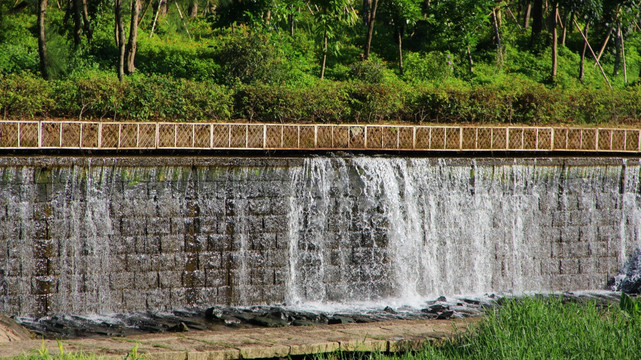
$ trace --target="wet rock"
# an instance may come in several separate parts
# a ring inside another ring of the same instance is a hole
[[[449,319],[450,318],[454,315],[454,311],[450,310],[448,310],[443,312],[439,314],[438,313],[437,319],[441,320],[445,319]]]
[[[172,326],[168,328],[168,331],[175,332],[185,332],[190,331],[189,327],[183,322],[180,322],[178,325]]]
[[[436,304],[424,309],[422,309],[421,312],[427,313],[434,314],[442,312],[446,310],[449,310],[449,306],[444,304]]]
[[[265,316],[259,316],[251,319],[249,321],[250,324],[266,327],[284,327],[289,326],[289,323],[283,319]]]
[[[641,294],[641,249],[637,248],[626,262],[623,267],[620,273],[608,281],[608,287],[612,290],[617,291],[621,291],[628,294]]]
[[[352,318],[343,316],[332,316],[334,317],[329,317],[328,322],[328,324],[347,324],[356,322]]]

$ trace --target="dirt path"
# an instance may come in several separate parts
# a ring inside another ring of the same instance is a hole
[[[80,351],[116,359],[122,359],[136,346],[139,354],[148,354],[151,359],[170,360],[222,360],[285,357],[290,355],[313,354],[337,351],[397,351],[418,346],[427,340],[449,337],[478,322],[479,317],[453,320],[406,320],[356,324],[332,325],[297,327],[241,329],[221,332],[207,331],[191,331],[176,333],[150,334],[133,336],[122,338],[101,338],[62,340],[64,351]],[[0,340],[0,358],[8,358],[22,354],[28,354],[41,348],[44,341],[25,339],[24,334],[3,337],[0,329],[0,338],[10,339],[6,341]],[[59,351],[57,341],[48,340],[43,344],[53,355]]]

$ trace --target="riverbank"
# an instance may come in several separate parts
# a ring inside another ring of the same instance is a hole
[[[426,341],[454,336],[478,322],[480,318],[467,318],[451,320],[401,320],[362,324],[347,324],[282,328],[262,328],[219,331],[196,331],[139,335],[122,338],[107,337],[65,340],[60,341],[65,352],[80,352],[116,359],[123,359],[136,346],[139,354],[146,354],[153,359],[179,360],[192,359],[224,360],[237,359],[281,358],[290,356],[329,353],[340,351],[392,352],[419,347]],[[59,354],[59,343],[54,340],[20,340],[0,344],[1,359],[7,359],[36,352],[44,347],[52,354]]]

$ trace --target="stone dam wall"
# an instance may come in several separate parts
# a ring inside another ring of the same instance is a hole
[[[188,306],[272,304],[343,303],[408,303],[433,296],[493,292],[559,291],[604,288],[639,245],[641,225],[640,158],[463,159],[372,157],[255,158],[169,157],[24,157],[0,157],[0,312],[12,315],[78,314],[173,309]]]

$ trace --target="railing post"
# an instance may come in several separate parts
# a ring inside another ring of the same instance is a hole
[[[121,148],[121,136],[122,128],[122,124],[118,124],[118,139],[117,148]]]
[[[79,125],[80,127],[79,144],[79,148],[82,148],[83,140],[83,129],[84,127],[82,121]]]
[[[365,125],[364,130],[364,148],[367,149],[368,147],[368,127],[369,126]]]
[[[599,129],[598,127],[595,131],[595,151],[598,151],[599,149]]]
[[[613,138],[614,132],[612,129],[610,132],[610,139],[609,150],[612,150],[613,148]]]
[[[41,148],[42,146],[42,121],[39,121],[38,124],[38,148]]]
[[[317,149],[318,147],[318,125],[314,125],[314,148]]]
[[[267,146],[266,147],[267,141],[267,126],[265,123],[263,126],[262,147],[264,150]]]
[[[174,124],[174,137],[173,148],[177,148],[177,130],[178,124]]]
[[[509,150],[509,145],[510,129],[511,128],[507,127],[506,130],[505,148],[503,149],[508,150]]]
[[[461,127],[459,127],[459,150],[460,152],[463,148],[463,128]]]
[[[103,126],[101,121],[99,124],[98,122],[98,138],[97,145],[100,150],[102,147],[102,130]]]
[[[209,136],[210,134],[209,143],[209,147],[210,149],[213,148],[213,123],[209,123]]]
[[[412,126],[412,149],[416,149],[416,126]],[[431,130],[430,132],[430,138],[431,136]],[[430,140],[431,142],[431,139]]]
[[[155,132],[154,147],[157,149],[159,147],[160,139],[159,129],[160,125],[157,121],[155,124]]]

